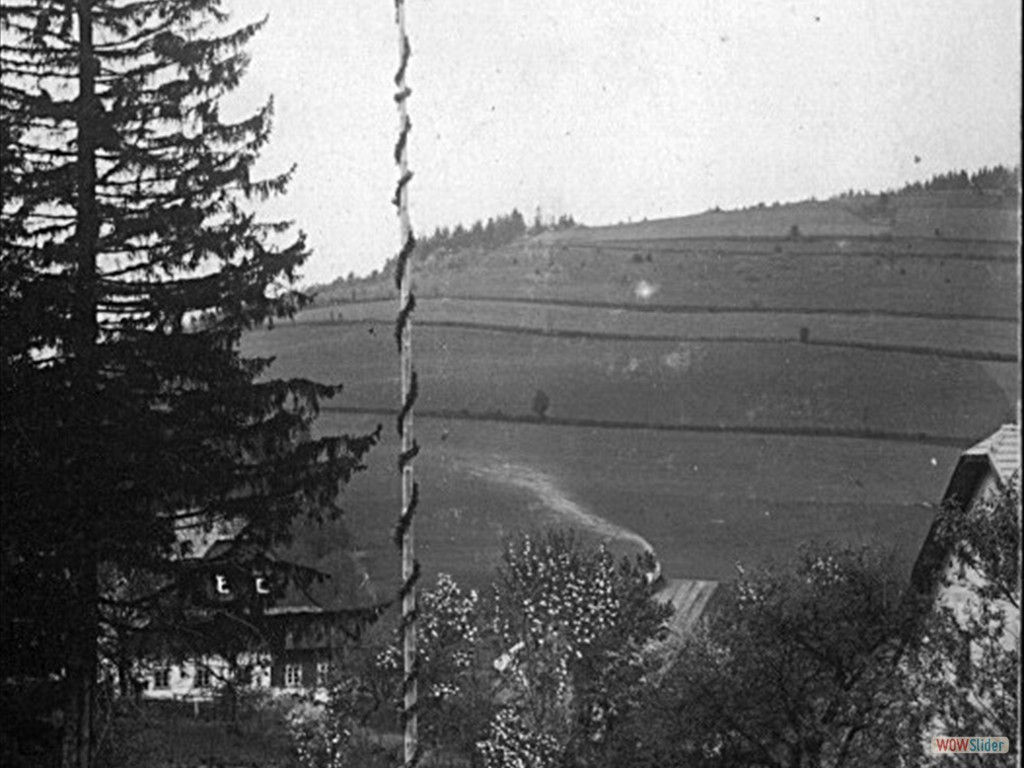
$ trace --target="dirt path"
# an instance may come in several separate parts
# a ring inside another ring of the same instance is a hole
[[[568,495],[558,484],[555,478],[531,467],[511,462],[499,456],[494,456],[488,459],[477,459],[460,463],[465,471],[474,476],[491,481],[524,489],[532,494],[541,504],[567,523],[606,539],[632,543],[654,556],[656,565],[651,578],[656,581],[661,575],[661,567],[652,544],[637,533],[602,517],[590,511]]]

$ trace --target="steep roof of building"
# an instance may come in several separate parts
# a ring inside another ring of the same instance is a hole
[[[1015,473],[1019,471],[1021,464],[1019,424],[1005,424],[1000,429],[963,452],[959,459],[942,498],[943,504],[953,502],[965,505],[971,503],[978,494],[981,484],[990,476],[996,480],[1000,487],[1005,487]]]
[[[1000,429],[965,452],[964,456],[982,456],[988,459],[996,476],[1003,485],[1007,484],[1015,473],[1019,471],[1021,464],[1020,428],[1018,424],[1004,424]]]

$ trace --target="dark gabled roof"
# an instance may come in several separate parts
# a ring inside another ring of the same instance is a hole
[[[188,561],[213,565],[218,562],[239,564],[246,563],[250,566],[268,565],[286,569],[290,567],[318,576],[289,583],[283,593],[267,611],[269,615],[334,613],[339,612],[362,612],[368,609],[378,610],[382,602],[364,588],[366,581],[361,575],[349,545],[349,536],[342,521],[329,521],[319,524],[304,520],[296,520],[293,525],[293,536],[290,543],[265,547],[247,539],[245,526],[239,523],[227,524],[211,532],[191,532],[188,538],[191,549]]]
[[[943,497],[943,503],[954,501],[968,505],[976,496],[983,480],[990,475],[994,478],[1000,488],[1006,487],[1015,473],[1019,471],[1021,464],[1020,429],[1018,424],[1005,424],[993,434],[965,451],[960,457]]]

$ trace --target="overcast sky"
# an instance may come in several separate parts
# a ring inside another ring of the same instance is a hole
[[[1020,162],[1021,17],[1019,0],[800,0],[407,0],[407,26],[414,53],[409,67],[413,223],[418,233],[519,209],[529,217],[539,204],[546,214],[570,213],[586,224],[681,215],[709,209],[826,196],[850,188],[880,189],[952,169]],[[399,237],[390,199],[396,174],[391,155],[398,120],[392,98],[398,46],[390,0],[228,0],[240,23],[269,13],[269,23],[251,47],[251,73],[230,107],[240,112],[275,96],[275,131],[262,166],[268,173],[299,164],[290,195],[263,208],[267,214],[295,219],[316,251],[305,268],[305,283],[327,281],[351,271],[366,274],[392,255]]]

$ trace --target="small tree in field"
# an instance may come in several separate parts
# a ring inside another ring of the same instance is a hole
[[[532,400],[532,412],[540,419],[545,419],[550,406],[550,401],[549,397],[545,391],[541,389],[537,389]]]

